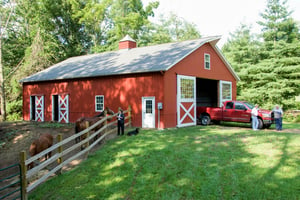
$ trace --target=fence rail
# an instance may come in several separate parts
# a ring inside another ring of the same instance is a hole
[[[25,151],[20,152],[20,157],[22,184],[22,199],[27,199],[27,193],[31,191],[50,177],[55,174],[60,174],[63,167],[67,165],[79,157],[83,155],[87,156],[90,150],[96,145],[100,142],[108,135],[116,132],[117,128],[111,126],[117,123],[116,119],[108,123],[108,119],[115,119],[118,113],[105,117],[82,131],[67,138],[62,141],[62,135],[58,135],[57,140],[59,141],[49,148],[30,158],[26,159],[26,155]],[[27,165],[33,162],[37,162],[40,158],[53,151],[57,152],[50,158],[44,161],[30,170],[27,170]],[[76,144],[72,145],[65,149],[62,148],[70,142],[76,140],[74,139],[81,136],[87,133],[87,137],[83,140]],[[129,106],[128,110],[124,111],[125,119],[127,122],[125,126],[131,125],[131,109]],[[45,174],[42,175],[33,182],[28,185],[27,182],[44,169],[47,169]],[[84,150],[80,151],[75,154],[68,157],[68,155],[76,150],[81,149],[81,145],[88,144]],[[89,134],[92,130],[100,124],[104,124],[99,130],[95,131],[90,135]],[[100,134],[101,136],[98,138],[95,137]],[[89,141],[93,141],[91,145]],[[51,166],[55,164],[55,167]],[[110,128],[110,130],[107,129]],[[62,159],[65,158],[65,160]]]
[[[6,198],[13,199],[17,199],[21,197],[22,196],[21,192],[22,192],[21,186],[22,188],[21,181],[21,170],[20,165],[21,164],[17,163],[4,168],[0,169],[0,173],[3,174],[1,173],[5,174],[3,178],[1,175],[0,184],[1,185],[0,190],[0,199],[4,199]],[[14,168],[16,167],[18,168],[17,173],[13,172],[14,173],[8,173],[6,172]],[[8,183],[5,182],[8,181]],[[19,192],[19,194],[16,193]]]

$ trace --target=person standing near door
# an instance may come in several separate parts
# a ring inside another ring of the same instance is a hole
[[[125,117],[123,113],[123,111],[120,107],[119,110],[117,117],[118,121],[118,135],[124,135],[124,123]]]

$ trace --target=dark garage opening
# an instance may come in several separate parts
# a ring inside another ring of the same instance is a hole
[[[53,104],[53,109],[52,107],[53,111],[53,121],[59,121],[59,110],[58,95],[53,95],[53,102],[52,100]]]
[[[218,105],[218,85],[219,81],[218,80],[204,79],[200,78],[196,78],[196,95],[197,107],[202,106],[217,107]]]

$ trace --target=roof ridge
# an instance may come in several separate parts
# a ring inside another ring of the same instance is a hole
[[[130,51],[136,49],[151,47],[160,46],[168,45],[173,44],[181,43],[186,42],[190,42],[200,40],[202,40],[206,38],[212,38],[219,39],[222,37],[219,35],[215,35],[217,36],[208,36],[195,39],[186,40],[180,41],[175,41],[167,43],[153,44],[154,45],[144,46],[138,47],[130,49],[126,49],[126,51]],[[94,56],[107,53],[124,52],[124,49],[120,49],[116,50],[113,50],[100,52],[96,52],[91,54],[80,55],[67,58],[66,60],[79,57],[92,56]],[[130,37],[129,34],[128,36]],[[123,38],[124,39],[126,36]]]
[[[78,56],[68,58],[65,60],[51,66],[44,70],[22,79],[20,82],[30,82],[43,81],[56,80],[71,79],[115,75],[161,71],[166,71],[182,60],[204,44],[209,43],[214,47],[221,37],[219,36],[209,36],[196,39],[166,43],[134,48],[125,51],[121,50],[109,51]]]

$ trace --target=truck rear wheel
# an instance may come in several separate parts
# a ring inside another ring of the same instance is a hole
[[[263,123],[262,119],[258,118],[258,129],[263,129]]]
[[[207,126],[205,125],[209,125],[211,121],[211,119],[209,115],[203,115],[201,118],[201,124]]]
[[[258,118],[258,129],[263,129],[264,125],[262,119]],[[253,127],[252,124],[253,122],[251,118],[251,127]]]

